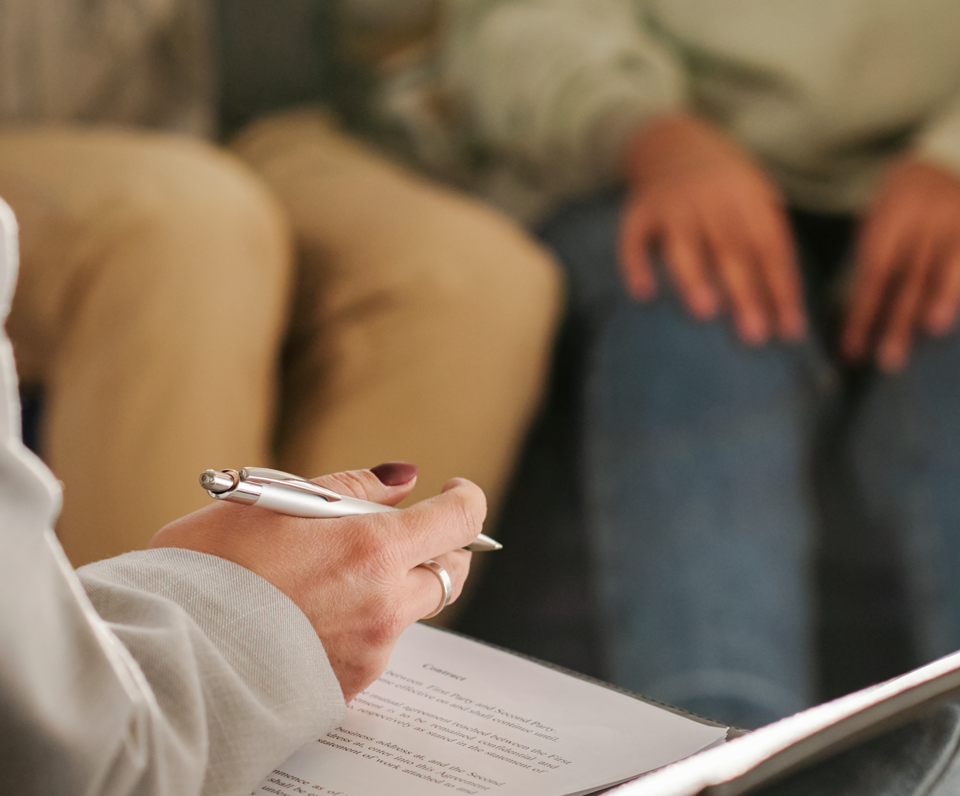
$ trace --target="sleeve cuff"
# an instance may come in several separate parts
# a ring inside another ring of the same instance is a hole
[[[951,105],[947,112],[939,116],[917,137],[913,149],[915,156],[943,167],[960,177],[960,102]]]
[[[321,643],[307,617],[285,594],[248,569],[216,556],[175,548],[130,553],[83,567],[77,573],[96,610],[137,658],[137,651],[152,650],[147,659],[153,665],[162,652],[151,647],[158,633],[179,622],[174,615],[180,611],[199,632],[188,631],[203,648],[209,644],[227,666],[226,670],[209,654],[196,653],[207,668],[215,699],[231,699],[229,689],[238,689],[252,716],[263,716],[267,724],[295,746],[332,728],[342,718],[345,708],[342,692]],[[226,691],[218,690],[231,683]]]

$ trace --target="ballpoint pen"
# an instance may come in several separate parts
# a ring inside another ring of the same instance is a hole
[[[281,471],[265,468],[248,467],[238,470],[227,469],[220,471],[209,469],[200,474],[200,484],[212,498],[256,506],[287,515],[315,518],[335,518],[353,515],[395,511],[392,507],[343,495],[305,479]],[[502,549],[502,544],[483,534],[465,547],[472,551],[489,551]]]

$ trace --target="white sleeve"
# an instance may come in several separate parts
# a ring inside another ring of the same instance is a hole
[[[956,177],[960,178],[960,97],[956,97],[954,102],[950,103],[944,109],[924,126],[914,142],[914,153],[921,158],[938,164],[952,172]]]
[[[246,569],[214,557],[182,550],[147,551],[100,562],[73,573],[51,529],[59,504],[59,489],[52,475],[22,444],[12,349],[4,333],[0,338],[0,783],[10,793],[181,796],[248,792],[275,766],[302,744],[335,725],[344,710],[340,688],[308,620],[286,596]],[[0,255],[0,317],[6,316],[16,271],[15,224],[7,206],[0,202],[0,232],[6,233]]]

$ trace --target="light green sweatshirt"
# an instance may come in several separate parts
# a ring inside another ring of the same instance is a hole
[[[889,159],[908,150],[960,174],[960,2],[956,0],[456,0],[452,5],[443,77],[475,142],[492,162],[510,171],[515,179],[554,198],[619,179],[620,159],[627,140],[655,118],[678,108],[687,108],[719,125],[755,156],[793,204],[815,210],[858,211],[868,202]]]

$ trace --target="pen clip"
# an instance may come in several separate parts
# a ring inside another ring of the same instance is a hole
[[[262,468],[243,468],[240,472],[240,479],[245,482],[261,485],[273,484],[300,490],[322,497],[329,502],[337,502],[342,500],[342,496],[334,491],[298,477],[279,471]]]

